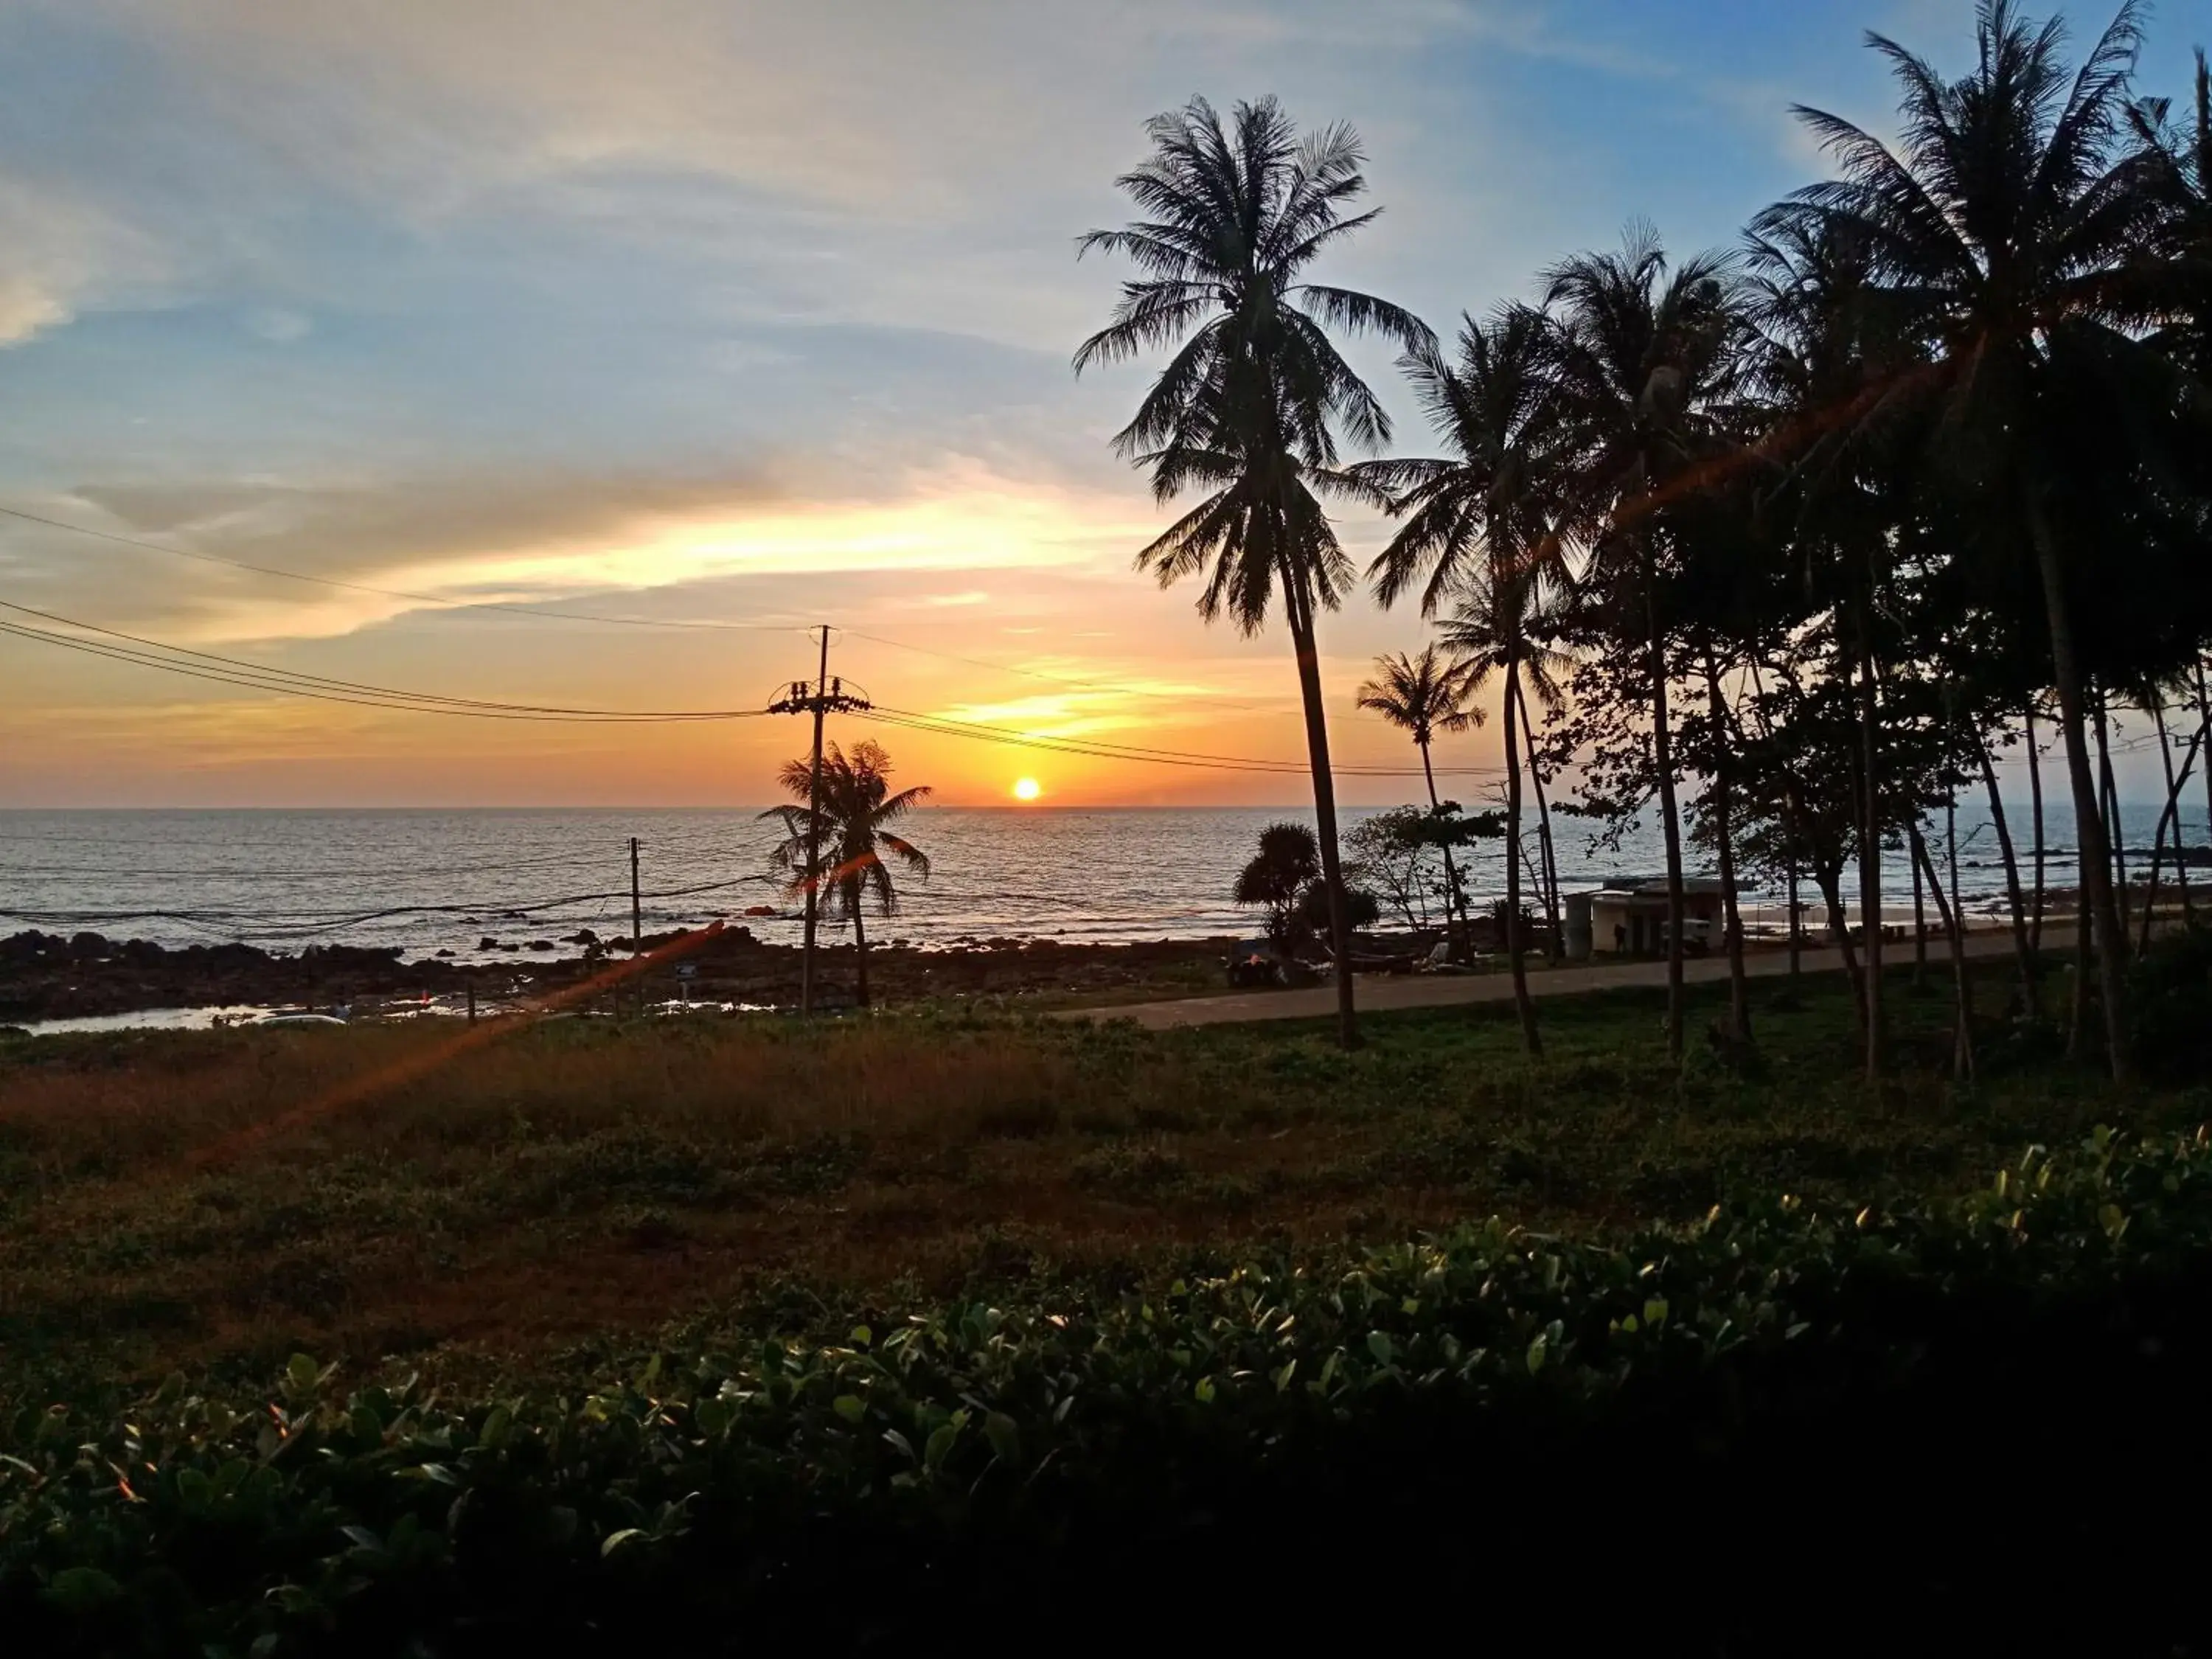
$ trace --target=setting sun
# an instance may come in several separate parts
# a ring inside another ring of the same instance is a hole
[[[1034,778],[1024,777],[1016,781],[1012,787],[1012,793],[1016,799],[1025,802],[1036,800],[1042,793],[1040,784]]]

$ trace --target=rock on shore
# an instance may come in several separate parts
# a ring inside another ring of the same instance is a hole
[[[528,948],[495,963],[467,963],[433,957],[405,962],[399,948],[314,945],[293,955],[240,944],[167,947],[145,940],[114,940],[90,932],[68,936],[32,930],[0,939],[0,1024],[226,1005],[352,1006],[453,994],[472,987],[481,1000],[540,994],[605,979],[607,987],[578,991],[586,1003],[608,997],[618,975],[625,1001],[638,982],[624,975],[628,940],[587,940],[580,955],[547,958],[551,941],[487,941],[486,950],[520,943]],[[870,981],[878,1001],[894,1003],[934,996],[996,996],[1041,992],[1113,990],[1162,980],[1184,983],[1219,964],[1226,939],[1115,945],[981,939],[947,951],[878,945],[869,951]],[[652,934],[640,942],[647,951],[678,947],[641,975],[649,1000],[687,994],[694,1000],[783,1006],[798,1000],[801,955],[795,946],[765,944],[738,927]],[[817,959],[823,998],[832,1006],[850,1000],[854,952],[848,942],[832,939]],[[679,961],[693,970],[678,979]]]

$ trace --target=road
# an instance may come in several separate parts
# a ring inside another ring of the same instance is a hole
[[[1335,988],[1325,985],[1295,990],[1275,990],[1065,1011],[1059,1017],[1097,1020],[1133,1020],[1146,1029],[1334,1017]],[[1502,971],[1465,975],[1367,975],[1357,979],[1358,1004],[1363,1013],[1512,1000],[1510,975]],[[1543,998],[1622,988],[1665,987],[1665,962],[1638,960],[1626,963],[1532,971],[1528,979],[1533,995]],[[2008,955],[2014,947],[2008,927],[1967,933],[1966,954],[1975,958]],[[1724,954],[1691,957],[1685,963],[1685,980],[1692,984],[1727,981],[1728,967]],[[1760,950],[1747,954],[1747,977],[1771,978],[1789,974],[1787,951]],[[1802,952],[1802,972],[1841,972],[1841,950],[1821,946]],[[2072,920],[2045,917],[2045,941],[2071,939]],[[1929,940],[1930,973],[1948,969],[1948,948],[1941,938]],[[1886,941],[1885,963],[1892,965],[1910,957],[1910,940]]]

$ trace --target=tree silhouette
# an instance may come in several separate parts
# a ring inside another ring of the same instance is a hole
[[[1391,512],[1405,522],[1370,568],[1379,598],[1388,605],[1419,583],[1425,617],[1449,599],[1455,605],[1443,636],[1459,681],[1469,693],[1501,674],[1507,799],[1505,940],[1525,1046],[1540,1053],[1540,1036],[1527,982],[1520,887],[1523,674],[1549,708],[1559,707],[1563,656],[1535,642],[1531,629],[1547,591],[1566,585],[1565,544],[1572,452],[1553,374],[1558,355],[1547,319],[1528,307],[1512,307],[1481,324],[1464,317],[1455,359],[1431,346],[1407,354],[1403,364],[1435,431],[1453,453],[1446,458],[1396,459],[1361,464],[1355,471],[1392,494]]]
[[[1320,254],[1374,219],[1375,212],[1346,213],[1365,191],[1361,149],[1350,127],[1328,126],[1301,140],[1273,99],[1237,104],[1227,125],[1203,99],[1150,121],[1151,157],[1116,181],[1146,217],[1119,230],[1090,232],[1079,248],[1128,257],[1143,275],[1126,283],[1110,322],[1076,352],[1076,372],[1160,348],[1173,354],[1114,445],[1132,463],[1150,471],[1156,499],[1164,504],[1194,490],[1203,498],[1137,556],[1164,586],[1202,574],[1198,610],[1210,622],[1225,611],[1243,633],[1257,633],[1279,592],[1297,663],[1319,831],[1318,846],[1336,956],[1340,1041],[1358,1042],[1350,967],[1351,920],[1345,902],[1316,629],[1317,611],[1338,606],[1352,573],[1320,498],[1325,492],[1372,495],[1340,468],[1339,434],[1362,448],[1385,442],[1391,428],[1380,401],[1340,355],[1328,330],[1375,331],[1413,350],[1430,337],[1418,319],[1372,296],[1303,279]]]
[[[1376,676],[1358,688],[1358,707],[1380,714],[1387,722],[1408,733],[1419,752],[1431,811],[1441,810],[1430,749],[1437,733],[1458,733],[1481,725],[1483,712],[1466,707],[1463,678],[1430,646],[1425,647],[1417,659],[1402,653],[1376,659]],[[1442,848],[1446,874],[1448,920],[1464,930],[1465,904],[1460,879],[1449,845]]]
[[[761,815],[781,823],[786,836],[769,854],[771,869],[787,877],[790,893],[805,893],[810,847],[821,846],[828,866],[820,876],[824,905],[831,915],[852,921],[856,948],[856,1002],[869,1006],[865,915],[871,903],[883,918],[898,914],[899,896],[886,853],[905,870],[926,881],[931,862],[917,847],[888,829],[933,792],[925,785],[891,793],[889,782],[893,765],[886,751],[872,741],[860,743],[848,755],[832,743],[823,754],[819,817],[805,805],[773,807]],[[779,787],[804,804],[811,798],[811,762],[804,757],[787,762],[776,775]]]

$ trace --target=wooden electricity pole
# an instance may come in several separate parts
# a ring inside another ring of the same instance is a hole
[[[813,972],[819,909],[822,761],[825,715],[834,708],[840,711],[865,710],[871,706],[865,698],[843,693],[841,683],[830,680],[827,666],[830,628],[821,624],[818,676],[811,686],[794,682],[788,695],[770,704],[769,713],[811,713],[813,721],[807,833],[807,848],[800,1001],[801,1016],[811,1015],[813,998]]]
[[[630,877],[633,923],[631,962],[634,972],[641,957],[641,909],[639,872],[640,842],[634,836],[629,839]],[[636,997],[639,1014],[642,1017],[645,1008],[644,981],[641,976],[637,982]],[[619,1013],[618,1000],[615,1012]]]
[[[813,969],[817,930],[820,841],[820,795],[830,629],[826,623],[820,628],[820,656],[816,694],[812,698],[812,736],[800,1011],[803,1018],[811,1014]]]

